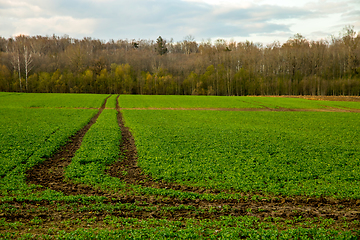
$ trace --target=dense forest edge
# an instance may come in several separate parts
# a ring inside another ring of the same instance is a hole
[[[192,36],[188,36],[181,42],[168,41],[160,36],[157,40],[111,40],[107,42],[89,38],[79,40],[66,36],[29,36],[21,35],[6,39],[0,36],[0,91],[7,92],[84,93],[171,95],[217,95],[221,96],[260,95],[360,95],[360,32],[356,33],[353,26],[346,26],[338,37],[331,36],[331,40],[311,41],[298,33],[283,44],[276,42],[265,46],[259,43],[227,41],[219,39],[214,42],[208,41],[196,42]]]

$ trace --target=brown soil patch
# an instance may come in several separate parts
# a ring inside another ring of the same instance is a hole
[[[311,100],[317,100],[334,101],[351,101],[360,102],[360,96],[299,96],[297,97]]]
[[[360,109],[346,109],[330,107],[323,106],[327,108],[321,109],[303,109],[281,108],[267,108],[269,107],[261,108],[120,108],[123,110],[184,110],[201,111],[199,110],[208,111],[260,111],[258,112],[264,111],[268,111],[281,112],[285,111],[292,112],[360,112]]]
[[[257,96],[259,95],[255,95],[250,97],[263,97],[288,98],[300,98],[312,100],[316,100],[335,101],[360,101],[360,96],[324,96],[306,95],[265,95]]]
[[[355,209],[341,205],[333,206],[332,204],[308,201],[308,203],[298,202],[294,206],[294,203],[283,199],[269,202],[263,201],[258,202],[248,201],[231,202],[215,201],[214,202],[178,200],[174,199],[165,200],[157,199],[158,200],[138,196],[140,197],[132,197],[114,198],[105,200],[101,203],[92,202],[92,204],[105,204],[110,206],[114,206],[118,203],[126,203],[135,204],[139,209],[124,208],[120,210],[110,211],[107,209],[97,209],[92,211],[91,209],[81,210],[88,207],[89,203],[62,203],[60,209],[57,209],[53,203],[49,201],[17,201],[5,202],[11,204],[16,210],[16,212],[1,214],[0,216],[12,221],[28,221],[35,217],[50,219],[53,221],[58,221],[62,219],[71,219],[82,218],[91,215],[96,215],[100,221],[108,215],[128,217],[143,219],[156,218],[160,219],[165,218],[169,220],[177,220],[184,218],[217,219],[222,216],[254,216],[263,219],[267,217],[277,217],[285,219],[292,219],[296,216],[301,216],[304,218],[331,218],[335,220],[342,220],[345,216],[348,221],[358,220],[360,216],[359,208]],[[180,205],[192,206],[194,210],[179,209],[160,211],[167,207],[175,207]],[[148,200],[148,202],[144,201],[140,202],[139,200]],[[30,209],[34,209],[34,211],[27,211]],[[147,207],[152,207],[152,209],[146,208]],[[43,208],[39,209],[40,205]]]

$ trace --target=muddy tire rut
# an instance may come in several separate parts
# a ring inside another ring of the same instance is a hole
[[[26,172],[27,180],[28,184],[42,185],[46,189],[48,188],[53,190],[62,192],[67,195],[76,195],[83,194],[87,195],[92,194],[106,194],[103,192],[92,188],[92,187],[80,184],[77,184],[65,181],[64,174],[64,170],[71,162],[72,157],[74,156],[76,151],[80,148],[83,138],[86,133],[90,128],[96,121],[99,116],[105,108],[107,97],[103,104],[100,108],[98,112],[89,122],[89,123],[80,130],[73,136],[69,140],[67,144],[62,147],[51,157],[47,159],[41,164],[35,166],[31,169]]]

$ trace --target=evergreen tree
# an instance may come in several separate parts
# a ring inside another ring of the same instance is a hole
[[[165,55],[163,54],[167,53],[166,43],[166,39],[165,41],[160,35],[157,39],[156,44],[156,50],[159,55]]]

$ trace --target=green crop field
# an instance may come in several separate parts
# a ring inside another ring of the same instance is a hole
[[[120,107],[125,108],[263,108],[257,104],[252,102],[248,97],[225,97],[227,98],[216,96],[181,96],[175,95],[171,96],[153,95],[155,96],[143,95],[121,95],[119,98],[119,103]]]
[[[250,98],[250,96],[248,101],[263,107],[272,108],[276,109],[279,108],[301,109],[317,109],[326,108],[327,106],[325,102],[323,101],[318,102],[306,99],[298,98],[289,98],[269,97],[254,97]]]
[[[0,132],[1,136],[0,143],[0,176],[4,177],[12,169],[17,166],[27,165],[32,166],[40,161],[45,157],[49,157],[61,145],[65,143],[70,136],[85,125],[96,112],[96,110],[74,109],[6,109],[0,109],[2,116],[0,119]]]
[[[26,192],[29,188],[25,181],[25,171],[42,162],[48,157],[54,154],[57,149],[68,141],[69,137],[73,135],[80,129],[86,125],[92,117],[96,114],[97,110],[92,108],[101,106],[107,95],[89,95],[61,94],[30,94],[8,93],[0,93],[0,113],[2,117],[0,119],[0,179],[1,187],[0,191],[2,196],[11,196],[13,193]],[[89,108],[87,109],[74,109],[76,108]]]
[[[360,192],[358,187],[360,179],[360,123],[359,102],[323,101],[281,97],[156,96],[73,94],[46,94],[0,93],[0,210],[0,239],[358,239],[360,235]]]
[[[265,108],[276,109],[282,108],[289,109],[324,109],[333,107],[337,108],[360,109],[360,102],[321,101],[317,101],[300,98],[270,97],[255,97],[233,96],[229,96],[225,97],[221,96],[183,96],[175,95],[171,96],[155,95],[121,95],[119,99],[120,107],[125,108],[170,108],[174,109],[178,108],[185,109],[190,109],[194,108],[203,109],[261,109]]]
[[[360,113],[308,112],[266,112],[178,111],[166,110],[162,111],[150,110],[146,111],[134,110],[123,110],[125,121],[133,131],[139,154],[139,165],[149,174],[155,178],[208,188],[232,189],[240,191],[262,191],[274,194],[318,196],[324,195],[345,198],[360,198],[360,190],[358,186],[360,179],[360,135],[353,133],[360,132]]]
[[[0,107],[3,108],[97,108],[101,106],[105,99],[109,95],[95,94],[68,94],[46,93],[39,93],[41,94],[33,93],[0,93]]]
[[[356,102],[338,101],[313,101],[316,103],[323,106],[338,108],[351,109],[360,109],[360,102]]]

